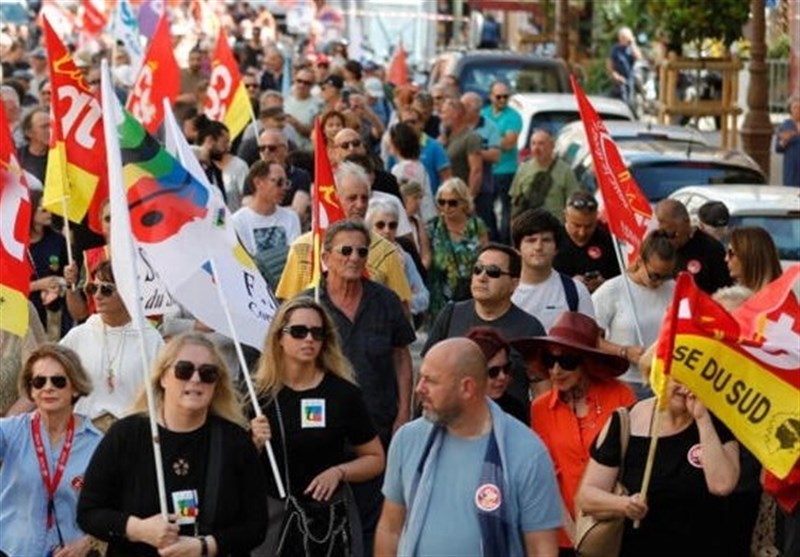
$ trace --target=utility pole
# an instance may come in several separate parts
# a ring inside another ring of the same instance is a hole
[[[770,172],[770,153],[773,131],[768,109],[768,93],[769,83],[765,59],[766,55],[765,28],[765,0],[751,0],[751,58],[749,67],[750,79],[747,100],[748,109],[740,133],[744,151],[756,161],[767,176]]]

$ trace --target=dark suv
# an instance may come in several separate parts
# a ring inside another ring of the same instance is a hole
[[[429,84],[438,83],[444,76],[451,75],[456,77],[461,92],[476,92],[486,101],[491,84],[498,80],[506,82],[514,93],[571,93],[568,68],[563,60],[503,50],[480,50],[460,51],[454,50],[440,53],[432,63],[429,76]]]

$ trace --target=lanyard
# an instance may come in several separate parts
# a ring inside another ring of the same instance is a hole
[[[67,426],[65,440],[57,462],[57,466],[54,474],[51,480],[45,453],[41,433],[41,416],[37,413],[33,418],[31,425],[32,433],[38,462],[43,483],[47,491],[48,499],[47,526],[49,530],[53,525],[54,509],[54,496],[59,483],[63,475],[72,445],[74,435],[75,423],[74,415],[71,415]]]

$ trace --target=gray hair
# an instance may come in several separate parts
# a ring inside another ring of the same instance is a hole
[[[380,199],[372,199],[369,204],[368,210],[366,214],[365,221],[368,227],[373,227],[373,219],[380,214],[388,214],[398,219],[399,215],[396,205],[386,200]]]
[[[366,225],[361,222],[353,220],[341,220],[329,226],[326,230],[323,242],[323,250],[328,253],[332,250],[334,238],[341,232],[361,232],[364,236],[368,247],[370,243],[370,234]]]
[[[335,181],[338,192],[340,185],[346,177],[351,177],[366,186],[368,190],[368,192],[371,191],[371,181],[365,170],[360,165],[346,161],[339,164],[335,172]]]

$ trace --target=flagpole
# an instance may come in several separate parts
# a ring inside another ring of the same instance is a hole
[[[221,305],[225,315],[232,340],[236,351],[240,366],[256,416],[259,417],[263,416],[263,412],[258,402],[257,396],[243,352],[233,322],[214,259],[209,258],[212,273]],[[265,445],[270,465],[278,492],[280,499],[285,498],[286,494],[274,454],[270,440],[267,440]]]
[[[634,302],[630,285],[621,251],[621,247],[618,238],[612,234],[611,238],[614,245],[614,250],[621,273],[626,292],[634,322],[637,341],[639,345],[644,347],[643,335],[642,334]]]
[[[64,221],[63,232],[66,242],[68,260],[68,264],[72,265],[74,261],[71,240],[71,235],[68,214],[68,206],[66,196],[62,196],[61,200],[62,202],[62,208]],[[74,290],[77,286],[77,284],[73,284],[72,287]]]
[[[652,420],[651,418],[650,440],[647,458],[644,471],[643,478],[639,493],[641,494],[642,502],[646,502],[649,485],[654,464],[654,460],[658,438],[658,433],[660,424],[661,414],[659,411],[660,402],[658,398],[654,401]],[[633,524],[634,529],[638,529],[642,519],[636,519]]]

